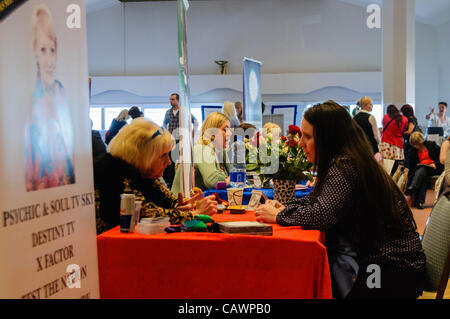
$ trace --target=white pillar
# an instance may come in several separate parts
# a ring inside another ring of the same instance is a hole
[[[407,103],[414,106],[415,102],[415,0],[383,0],[382,17],[382,73],[383,89],[382,96],[383,104],[385,107],[389,104],[395,104],[398,108]]]

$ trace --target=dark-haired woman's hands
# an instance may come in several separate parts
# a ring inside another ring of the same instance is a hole
[[[276,217],[281,210],[285,209],[283,205],[275,201],[269,201],[268,203],[260,205],[256,210],[255,212],[256,220],[260,222],[275,223],[276,223]]]

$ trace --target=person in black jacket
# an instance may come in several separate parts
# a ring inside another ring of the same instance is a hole
[[[409,152],[405,166],[409,169],[407,185],[407,189],[405,191],[405,195],[414,197],[414,206],[420,209],[423,209],[426,196],[427,185],[429,180],[429,176],[438,175],[443,172],[443,166],[440,162],[439,155],[440,157],[440,148],[434,141],[425,141],[423,134],[419,132],[412,132],[409,143],[414,147]]]
[[[418,132],[422,132],[418,124],[417,118],[416,118],[414,114],[414,110],[412,106],[408,104],[406,104],[402,106],[400,110],[403,115],[408,119],[408,126],[407,130],[403,132],[404,144],[404,150],[405,162],[408,161],[408,157],[411,149],[413,148],[411,144],[409,143],[409,139],[412,133],[417,131]]]
[[[379,151],[378,145],[380,142],[380,136],[375,117],[369,113],[373,110],[372,101],[370,97],[363,97],[358,103],[361,109],[353,118],[363,130],[372,148],[373,153],[377,161],[381,161],[382,157]]]

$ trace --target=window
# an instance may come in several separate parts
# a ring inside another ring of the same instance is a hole
[[[94,130],[101,130],[103,129],[102,124],[102,108],[98,107],[91,107],[90,110],[89,115],[93,125],[92,128]]]
[[[195,117],[199,124],[199,128],[201,127],[202,123],[202,112],[201,108],[191,108],[191,114]]]
[[[160,107],[145,107],[144,110],[144,117],[151,120],[160,126],[162,126],[164,120],[165,114],[168,109],[167,107],[162,108]]]

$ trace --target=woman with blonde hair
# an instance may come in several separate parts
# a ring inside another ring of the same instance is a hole
[[[380,142],[380,136],[375,117],[369,113],[373,111],[373,105],[371,97],[362,97],[358,102],[358,104],[361,109],[353,118],[363,130],[372,148],[373,153],[377,161],[381,161],[382,158],[379,149],[378,145]]]
[[[227,117],[230,122],[230,127],[233,128],[239,127],[240,123],[241,123],[237,117],[235,105],[231,102],[228,101],[224,103],[222,110],[224,115]]]
[[[240,123],[242,123],[244,122],[243,115],[243,107],[241,102],[239,101],[238,101],[234,103],[235,107],[238,119],[239,119]]]
[[[109,130],[107,131],[105,140],[105,144],[109,144],[110,142],[117,134],[122,127],[128,123],[126,122],[130,117],[130,116],[127,109],[123,109],[116,118],[113,119],[110,126]]]
[[[268,123],[264,124],[263,129],[267,130],[266,131],[266,133],[270,133],[274,134],[276,130],[278,131],[278,135],[282,134],[281,133],[281,127],[276,124],[272,122],[266,122]]]
[[[213,112],[204,121],[201,128],[201,132],[194,145],[193,152],[195,175],[195,186],[203,190],[215,187],[217,182],[226,182],[229,186],[230,179],[229,174],[230,170],[226,158],[226,154],[225,150],[227,145],[230,133],[230,123],[228,119],[224,114],[217,112]],[[177,169],[172,187],[172,191],[175,195],[180,189],[180,169]]]
[[[184,199],[180,203],[180,195],[176,198],[160,180],[166,167],[170,162],[169,153],[174,145],[174,140],[169,132],[159,127],[151,121],[144,118],[139,118],[121,129],[117,135],[110,143],[107,149],[108,153],[98,164],[95,171],[95,184],[97,188],[100,203],[98,212],[97,229],[99,233],[103,231],[119,225],[120,217],[120,195],[125,192],[133,192],[138,200],[142,200],[141,217],[148,217],[169,216],[171,224],[177,224],[190,219],[197,214],[214,214],[217,210],[217,204],[212,196],[206,197],[200,200],[202,193],[189,199]]]
[[[409,169],[407,185],[407,189],[405,191],[405,195],[414,197],[414,205],[416,208],[423,209],[425,200],[428,181],[429,176],[437,175],[441,174],[443,170],[443,166],[440,161],[440,148],[434,141],[426,141],[422,133],[420,132],[413,132],[410,137],[410,143],[412,147],[407,157],[407,160],[404,165]]]

